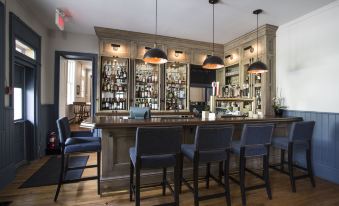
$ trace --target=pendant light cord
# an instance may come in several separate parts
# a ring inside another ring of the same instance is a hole
[[[157,35],[158,31],[157,30],[158,20],[157,22],[158,11],[157,13],[158,8],[157,10],[158,6],[158,2],[159,1],[155,0],[155,8],[156,12],[155,15],[156,13],[155,18],[155,33],[154,37],[155,47],[157,47],[157,41],[156,43]]]
[[[258,24],[259,18],[259,14],[257,14],[257,32],[256,30],[257,36],[257,61],[259,61],[258,54],[258,46],[259,48],[258,41],[258,26],[259,28]]]
[[[214,3],[213,5],[213,46],[212,55],[214,55],[214,45],[215,47],[214,42]]]

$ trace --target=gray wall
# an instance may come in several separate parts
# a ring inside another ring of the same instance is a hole
[[[9,62],[9,58],[5,58],[4,38],[4,27],[0,27],[0,91],[0,178],[0,189],[13,180],[17,169],[15,163],[18,158],[24,156],[22,147],[24,146],[16,141],[21,134],[14,131],[13,116],[13,109],[10,107],[5,107],[4,102],[5,96],[8,98],[12,96],[4,94],[5,71],[4,71],[5,60]],[[29,160],[38,158],[44,155],[45,153],[47,133],[55,129],[55,125],[54,120],[56,119],[53,105],[41,105],[40,101],[36,101],[38,105],[36,113],[38,122],[38,126],[36,130],[36,138],[37,144],[32,145],[26,149],[30,150],[34,149],[33,156],[29,156]],[[4,10],[3,5],[0,1],[0,22],[4,24]],[[30,35],[31,30],[26,28],[19,31],[21,35]],[[36,77],[38,82],[36,86],[40,90],[40,73]],[[41,93],[37,92],[37,96],[39,97]],[[37,59],[40,63],[40,59],[38,56]],[[36,54],[39,55],[40,51]],[[21,23],[16,19],[17,22]],[[37,71],[39,71],[37,67]]]

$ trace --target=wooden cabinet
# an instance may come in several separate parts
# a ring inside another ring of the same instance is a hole
[[[113,57],[126,58],[130,58],[131,50],[131,44],[130,42],[125,40],[111,39],[102,39],[104,40],[100,41],[100,52],[101,56]]]
[[[128,95],[126,95],[127,107],[143,104],[146,102],[138,96],[146,96],[139,90],[146,89],[136,85],[136,78],[147,76],[152,78],[155,74],[141,74],[137,72],[137,68],[147,50],[153,48],[155,39],[153,34],[149,34],[97,27],[95,27],[95,31],[99,39],[100,51],[99,50],[100,59],[104,60],[106,58],[128,58],[130,63],[128,66],[128,84],[126,88]],[[162,36],[158,35],[156,39],[158,48],[160,48],[167,53],[169,63],[184,65],[185,75],[180,76],[181,79],[185,77],[185,86],[179,89],[180,98],[184,99],[182,103],[178,104],[178,108],[184,110],[188,110],[189,94],[189,89],[186,88],[190,81],[189,76],[190,73],[188,64],[194,64],[201,65],[206,58],[207,54],[211,54],[212,44],[210,43],[184,39]],[[146,105],[151,102],[152,105],[158,105],[154,110],[161,110],[165,109],[165,99],[165,69],[167,65],[160,65],[158,77],[159,77],[159,89],[158,93],[160,96],[153,98],[147,100]],[[223,55],[223,44],[215,44],[215,54],[219,56]],[[104,102],[110,102],[113,97],[112,95],[108,97],[104,96],[99,92],[97,99],[101,99],[104,98]],[[99,109],[106,108],[101,101]],[[101,61],[100,67],[104,68],[105,61]],[[102,74],[98,74],[98,78],[102,76]],[[97,85],[97,87],[102,87],[102,85]],[[172,105],[169,109],[174,109]],[[181,84],[184,80],[180,79]],[[147,83],[151,84],[153,80]],[[113,43],[116,47],[112,47]],[[99,78],[98,82],[102,82]],[[111,83],[109,87],[111,91]],[[188,90],[184,93],[184,89]],[[178,92],[173,90],[173,93]],[[151,95],[146,94],[147,97]]]
[[[263,115],[269,115],[273,114],[272,105],[272,99],[275,95],[275,55],[275,38],[277,27],[272,25],[265,25],[259,28],[259,35],[258,44],[257,46],[256,30],[246,34],[224,45],[225,68],[217,70],[217,79],[220,83],[221,87],[227,87],[230,85],[239,88],[241,92],[240,95],[235,97],[242,99],[247,98],[253,99],[252,110],[257,113],[262,112]],[[259,60],[265,63],[269,70],[267,73],[257,75],[249,74],[248,75],[247,70],[250,64],[257,60],[257,50],[258,54]]]
[[[190,49],[184,48],[168,48],[167,51],[168,61],[171,62],[185,63],[189,63],[190,61],[190,53],[191,53]]]

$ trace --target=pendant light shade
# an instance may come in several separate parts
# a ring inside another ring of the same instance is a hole
[[[258,10],[253,11],[253,14],[257,15],[257,47],[257,58],[256,62],[252,63],[249,67],[247,71],[248,73],[253,74],[258,74],[268,72],[268,68],[267,67],[264,63],[259,60],[258,55],[258,20],[259,14],[263,12],[261,9],[256,9]]]
[[[153,48],[149,50],[145,53],[143,58],[144,62],[152,64],[163,64],[167,62],[168,60],[167,56],[165,52],[158,48],[156,48],[157,45],[155,41],[155,43],[154,48]],[[156,5],[155,6],[155,33],[154,37],[156,41],[157,33],[157,0],[155,0]]]
[[[154,64],[163,64],[167,62],[167,54],[166,56],[165,52],[158,48],[152,48],[145,53],[143,58],[144,62]]]
[[[250,65],[247,71],[247,72],[251,74],[255,74],[264,73],[268,71],[268,69],[266,65],[262,62],[258,60],[258,61],[255,62]]]
[[[224,62],[220,57],[216,56],[214,56],[214,5],[220,0],[209,0],[209,3],[212,4],[213,8],[213,53],[212,55],[207,57],[203,63],[202,67],[206,69],[219,69],[224,67]]]
[[[224,67],[224,63],[222,59],[220,57],[216,56],[208,56],[203,63],[203,68],[208,69],[219,69]]]

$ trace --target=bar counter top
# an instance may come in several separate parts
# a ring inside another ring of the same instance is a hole
[[[302,121],[302,117],[284,117],[266,116],[259,118],[239,117],[235,117],[217,118],[214,120],[204,120],[200,118],[192,117],[183,117],[161,116],[153,117],[149,119],[125,119],[121,116],[97,116],[86,119],[83,124],[88,126],[92,125],[92,128],[100,129],[121,128],[127,128],[145,126],[191,126],[196,125],[219,124],[234,124],[257,123],[290,123],[298,121]]]

